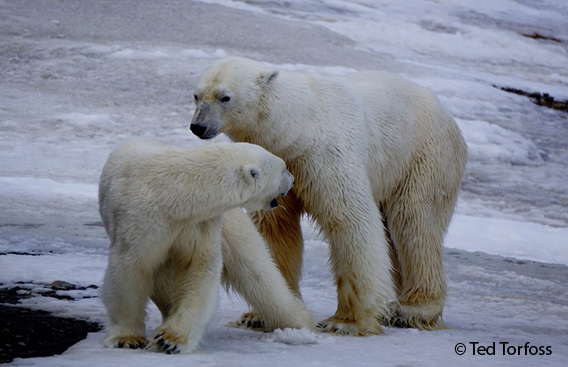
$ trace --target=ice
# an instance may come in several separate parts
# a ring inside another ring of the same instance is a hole
[[[84,287],[102,284],[109,244],[98,213],[97,190],[99,175],[109,153],[119,142],[134,136],[148,136],[179,145],[205,144],[187,130],[194,108],[190,101],[198,76],[213,60],[232,55],[251,57],[278,69],[340,76],[367,69],[386,69],[432,89],[455,117],[469,146],[469,159],[458,206],[446,238],[446,259],[449,289],[444,318],[450,329],[433,332],[391,328],[382,336],[355,338],[324,335],[304,330],[281,330],[268,334],[230,328],[225,325],[249,309],[243,299],[220,290],[220,305],[197,354],[180,356],[102,348],[103,332],[93,334],[60,356],[16,360],[13,365],[45,366],[158,365],[288,366],[292,365],[423,366],[456,365],[559,366],[568,364],[568,346],[565,340],[568,323],[568,184],[568,113],[536,105],[528,98],[501,90],[502,86],[549,94],[557,100],[568,100],[568,3],[561,0],[434,0],[309,0],[287,1],[232,0],[180,1],[123,0],[110,2],[0,1],[0,287],[9,288],[16,284],[34,294],[19,306],[103,323],[106,313],[95,288],[65,292],[73,301],[40,296],[54,280],[64,280]],[[305,243],[304,271],[301,286],[304,300],[318,322],[334,314],[337,303],[333,279],[327,264],[328,246],[307,217],[302,221]],[[518,345],[551,345],[552,356],[492,356],[456,355],[454,345],[474,341],[486,344],[505,341]],[[159,310],[149,305],[148,331],[160,324]],[[548,39],[530,38],[536,33]]]
[[[290,345],[294,345],[317,344],[328,341],[333,340],[330,337],[322,334],[318,334],[312,331],[305,329],[294,329],[287,328],[283,329],[278,329],[273,332],[265,337],[265,341],[269,342],[282,343]]]
[[[463,249],[470,251],[478,251],[521,259],[527,259],[551,263],[556,263],[568,265],[568,251],[566,251],[568,235],[568,228],[557,228],[537,223],[521,222],[500,218],[487,219],[473,216],[456,215],[451,224],[445,241],[446,247]],[[538,242],[542,246],[535,246]],[[476,236],[470,236],[473,232]]]
[[[35,196],[40,198],[49,197],[57,197],[72,200],[85,200],[91,202],[97,199],[98,184],[84,184],[73,182],[57,182],[50,179],[30,177],[0,177],[0,195],[10,196],[15,195],[22,197],[31,197]]]
[[[458,120],[458,125],[463,133],[466,137],[470,159],[485,163],[493,161],[515,165],[541,165],[543,160],[539,153],[537,148],[532,142],[521,135],[513,131],[505,129],[497,125],[493,125],[484,121],[474,121]]]

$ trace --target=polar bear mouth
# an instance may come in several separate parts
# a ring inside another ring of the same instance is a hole
[[[280,205],[277,199],[278,198],[274,198],[270,203],[270,208],[272,209],[276,208]]]

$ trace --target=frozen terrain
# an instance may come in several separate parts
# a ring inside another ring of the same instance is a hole
[[[450,329],[433,332],[391,328],[384,336],[353,338],[289,330],[266,334],[225,327],[248,308],[242,300],[223,291],[218,311],[207,332],[199,354],[175,356],[101,348],[102,333],[94,333],[61,356],[15,360],[12,365],[63,366],[133,365],[282,366],[296,365],[413,366],[465,365],[568,366],[568,113],[535,105],[526,97],[501,91],[502,86],[549,94],[559,100],[568,100],[568,2],[561,0],[407,0],[191,1],[118,0],[114,1],[0,0],[0,285],[3,289],[17,282],[39,294],[57,278],[83,286],[100,285],[106,264],[108,242],[97,211],[97,182],[107,154],[121,141],[132,136],[149,136],[180,145],[204,144],[187,130],[193,111],[190,97],[199,73],[215,59],[229,55],[245,55],[284,69],[338,75],[366,69],[386,69],[432,89],[457,119],[469,147],[470,156],[458,208],[446,239],[449,295],[444,318]],[[335,292],[327,265],[327,247],[307,219],[304,223],[306,247],[302,293],[317,321],[335,312]],[[66,292],[75,302],[37,296],[23,301],[23,306],[102,323],[106,314],[95,289]],[[503,355],[501,342],[509,342],[509,346],[551,346],[551,355]],[[471,341],[486,346],[496,343],[496,355],[473,355]],[[159,325],[159,312],[150,308],[149,328]],[[455,353],[458,342],[468,348],[464,356]],[[530,38],[536,33],[547,38]]]

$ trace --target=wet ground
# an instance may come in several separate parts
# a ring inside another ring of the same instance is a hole
[[[56,317],[45,311],[33,310],[17,306],[10,306],[15,305],[23,298],[32,296],[27,289],[19,286],[0,290],[0,340],[0,363],[9,363],[15,358],[24,358],[48,356],[62,353],[74,344],[86,337],[89,332],[97,332],[103,328],[98,324],[76,319]],[[51,293],[43,293],[42,296],[54,297],[56,290]]]

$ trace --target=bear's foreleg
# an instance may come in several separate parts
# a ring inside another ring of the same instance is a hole
[[[238,208],[227,212],[223,215],[222,236],[223,262],[224,260],[223,279],[224,283],[239,292],[252,307],[254,312],[245,314],[235,323],[231,323],[230,326],[249,328],[255,328],[260,330],[269,331],[279,328],[303,328],[314,329],[314,324],[310,312],[305,309],[303,302],[292,293],[282,275],[274,263],[263,239],[260,235],[249,217]]]
[[[394,298],[393,286],[390,272],[391,264],[387,244],[380,214],[374,202],[365,171],[357,172],[352,167],[347,170],[338,169],[338,175],[329,170],[330,177],[321,177],[322,170],[318,179],[317,191],[311,193],[310,212],[316,219],[330,245],[330,261],[337,288],[338,307],[334,316],[318,324],[319,330],[345,335],[366,335],[379,334],[383,332],[378,318],[388,315],[388,302]],[[347,177],[343,172],[351,172]]]
[[[157,303],[164,318],[162,325],[153,332],[149,341],[148,349],[171,353],[189,353],[197,349],[205,330],[206,326],[213,316],[216,309],[218,298],[222,264],[221,241],[221,221],[220,217],[197,224],[197,229],[190,227],[183,229],[175,241],[166,264],[172,267],[164,272],[160,272],[159,276],[172,277],[166,280],[160,280],[158,284],[165,284],[167,288],[172,290],[170,297],[165,297],[159,292],[155,295],[159,297]]]

